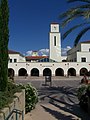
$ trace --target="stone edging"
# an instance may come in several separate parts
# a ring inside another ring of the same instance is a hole
[[[17,109],[23,111],[25,115],[25,90],[22,90],[22,92],[16,93],[15,94],[16,98],[14,98],[13,102],[11,104],[10,103],[8,107],[6,107],[0,111],[0,120],[5,120],[10,113],[13,109]],[[10,118],[11,119],[16,120],[16,115],[17,114],[13,113]],[[22,115],[18,115],[18,118],[22,117],[20,116]]]

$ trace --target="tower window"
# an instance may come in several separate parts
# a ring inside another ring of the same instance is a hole
[[[86,62],[86,58],[82,57],[81,60],[81,62]]]
[[[54,46],[56,46],[56,36],[54,36]]]

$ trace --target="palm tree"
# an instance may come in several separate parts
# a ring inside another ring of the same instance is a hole
[[[71,22],[75,19],[77,18],[80,19],[81,17],[81,23],[77,24],[70,28],[62,35],[62,39],[65,39],[72,31],[77,29],[77,28],[81,27],[82,29],[77,35],[74,41],[74,46],[76,46],[83,35],[89,30],[90,30],[90,0],[67,0],[67,3],[74,3],[78,2],[81,4],[79,5],[74,6],[76,7],[72,7],[65,12],[61,14],[60,14],[59,18],[62,20],[61,23],[62,28],[66,27],[67,24]]]

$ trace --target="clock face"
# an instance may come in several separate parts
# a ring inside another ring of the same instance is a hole
[[[56,26],[54,26],[54,30],[56,30]]]

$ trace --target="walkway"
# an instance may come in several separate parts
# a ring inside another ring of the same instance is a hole
[[[31,113],[26,114],[25,119],[26,120],[90,120],[90,116],[88,116],[88,114],[81,110],[78,104],[76,104],[77,102],[77,100],[75,104],[74,100],[74,96],[72,95],[71,94],[71,99],[65,95],[64,96],[61,92],[59,95],[59,93],[54,94],[56,93],[49,95],[49,96],[45,94],[45,97],[44,95],[38,96],[41,98],[39,98],[40,100],[38,104],[37,104],[35,109],[30,112]],[[69,93],[66,94],[69,95]],[[57,95],[58,94],[58,97]]]
[[[88,114],[81,110],[78,104],[78,101],[76,93],[77,93],[77,88],[79,85],[80,81],[81,80],[77,78],[77,80],[73,78],[73,81],[71,77],[70,79],[71,80],[57,80],[53,81],[53,84],[51,88],[47,85],[47,86],[44,85],[44,81],[39,80],[41,81],[36,80],[28,81],[29,84],[29,82],[32,83],[38,90],[39,101],[38,104],[37,103],[36,108],[29,113],[25,115],[25,120],[90,120],[90,116]]]
[[[35,109],[36,110],[34,110],[30,113],[29,113],[25,116],[25,120],[80,120],[82,119],[73,114],[68,111],[64,110],[64,109],[68,109],[64,107],[66,106],[63,104],[58,105],[56,104],[50,103],[52,104],[38,104]],[[61,109],[62,107],[63,109]]]

